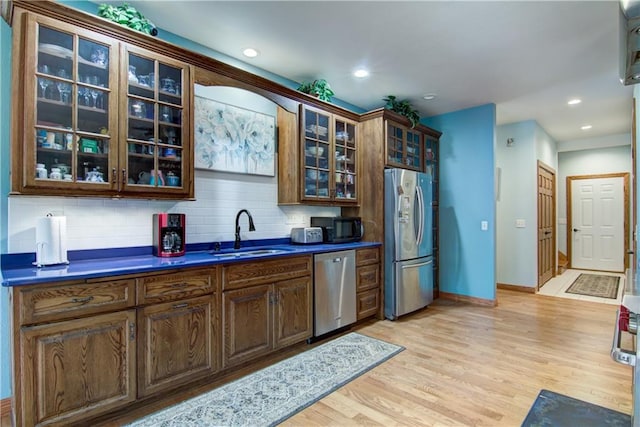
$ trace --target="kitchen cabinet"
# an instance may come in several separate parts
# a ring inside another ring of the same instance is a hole
[[[438,298],[439,294],[439,214],[439,176],[440,172],[439,163],[439,139],[427,134],[425,137],[425,171],[431,174],[432,178],[432,224],[433,230],[432,234],[433,242],[433,269],[434,291],[434,298]]]
[[[38,286],[21,288],[14,294],[15,302],[14,318],[18,328],[18,342],[14,347],[14,374],[17,379],[14,390],[15,405],[18,424],[26,426],[51,423],[70,424],[123,406],[136,400],[136,345],[135,294],[132,280],[115,280],[85,284],[67,284],[59,286]]]
[[[223,364],[225,368],[265,355],[285,346],[299,342],[311,337],[313,331],[312,318],[312,264],[310,255],[309,256],[226,265],[223,272],[223,345],[224,351]]]
[[[16,8],[14,12],[14,72],[17,76],[14,104],[19,120],[14,121],[12,186],[15,193],[24,194],[173,198],[180,199],[193,197],[191,157],[191,65],[104,35],[98,26],[79,27],[56,19]]]
[[[438,239],[438,201],[439,195],[437,185],[438,181],[436,165],[438,164],[440,132],[421,124],[412,129],[408,119],[394,112],[382,108],[362,114],[359,126],[359,136],[362,141],[366,141],[367,146],[366,155],[361,157],[360,181],[367,184],[367,189],[376,189],[371,195],[361,198],[357,207],[342,207],[342,215],[349,216],[360,216],[365,230],[363,240],[371,242],[384,242],[384,205],[381,201],[383,197],[384,179],[383,169],[392,165],[389,161],[388,138],[389,134],[388,129],[389,125],[397,124],[404,129],[411,129],[419,134],[423,144],[420,148],[421,157],[419,164],[426,164],[425,171],[434,173],[433,204],[434,208],[433,225],[434,239]],[[434,271],[438,270],[438,253],[436,240],[434,240]],[[408,167],[404,164],[393,162],[393,167]],[[380,271],[380,283],[384,283],[384,271]],[[382,308],[384,295],[376,295],[380,302]],[[384,254],[380,254],[381,265],[384,265]],[[369,302],[373,305],[373,293],[369,297]],[[434,297],[438,296],[438,290],[434,287]],[[379,312],[377,317],[383,319],[383,313]],[[406,144],[404,135],[401,144]],[[403,149],[398,151],[404,156]],[[401,139],[396,139],[397,144]],[[417,170],[420,168],[409,167]]]
[[[381,284],[380,277],[380,252],[379,248],[369,248],[365,249],[360,249],[356,251],[356,290],[357,320],[359,320],[376,315],[380,307]]]
[[[138,279],[138,300],[140,304],[151,304],[141,307],[138,311],[139,348],[138,353],[138,395],[142,397],[170,389],[193,380],[214,374],[219,370],[220,336],[219,283],[218,268],[183,271],[171,274],[147,276]]]
[[[356,129],[357,129],[357,115],[353,114],[351,119],[330,111],[304,104],[299,105],[299,116],[279,107],[278,114],[278,203],[282,205],[304,204],[313,205],[350,206],[357,204],[359,195],[359,184],[358,173],[359,165]]]
[[[416,129],[409,127],[387,118],[385,125],[386,131],[385,145],[386,157],[386,166],[402,168],[420,171],[424,171],[424,138],[423,133]]]

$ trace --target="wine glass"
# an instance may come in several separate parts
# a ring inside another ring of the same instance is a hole
[[[42,90],[42,98],[46,98],[46,91],[47,87],[51,84],[51,81],[47,79],[40,77],[38,79],[39,85]]]
[[[56,86],[58,90],[60,99],[61,102],[65,103],[65,92],[67,92],[71,90],[66,88],[70,85],[69,84],[63,81],[56,81]],[[57,73],[57,76],[66,79],[70,78],[69,77],[67,73],[64,69],[60,69]]]
[[[90,89],[90,94],[93,100],[93,107],[96,108],[97,108],[97,104],[96,104],[98,96],[100,95],[100,91],[94,89]]]

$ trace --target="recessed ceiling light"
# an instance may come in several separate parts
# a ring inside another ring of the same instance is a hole
[[[432,100],[436,98],[438,96],[434,93],[428,93],[430,94],[425,94],[423,97],[423,99],[428,100]]]
[[[353,72],[353,75],[358,78],[364,78],[369,76],[369,71],[363,68],[362,69],[358,69]]]
[[[256,49],[252,48],[247,48],[243,50],[243,54],[247,57],[252,58],[257,57],[259,53]]]
[[[576,99],[572,99],[568,101],[568,105],[576,105],[582,102],[581,99],[575,98]]]
[[[581,130],[588,130],[592,128],[592,125],[583,125],[585,126],[581,126]]]

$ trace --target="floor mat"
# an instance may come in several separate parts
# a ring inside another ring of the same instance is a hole
[[[305,352],[297,355],[218,388],[133,422],[131,426],[163,427],[240,426],[274,426],[402,351],[402,347],[356,333],[349,333]]]
[[[537,427],[541,426],[556,427],[599,427],[612,426],[616,427],[620,426],[629,427],[631,424],[631,417],[626,414],[543,389],[540,392],[522,424],[522,427]]]
[[[578,277],[565,292],[575,294],[585,295],[604,298],[616,299],[617,296],[620,277],[616,276],[590,274],[582,273]]]

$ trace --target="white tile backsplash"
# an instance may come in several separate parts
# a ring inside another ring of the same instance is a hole
[[[234,240],[235,216],[240,209],[249,209],[256,225],[256,232],[248,232],[248,218],[243,214],[240,220],[242,240],[289,237],[291,228],[309,225],[309,217],[316,215],[336,216],[340,214],[340,209],[332,207],[277,206],[277,178],[195,170],[195,201],[165,201],[130,199],[50,197],[14,196],[9,197],[8,222],[8,253],[35,252],[35,225],[38,219],[50,212],[56,215],[66,215],[67,221],[68,250],[77,250],[119,247],[150,246],[152,242],[152,214],[162,212],[185,213],[187,220],[187,243],[202,243]]]

